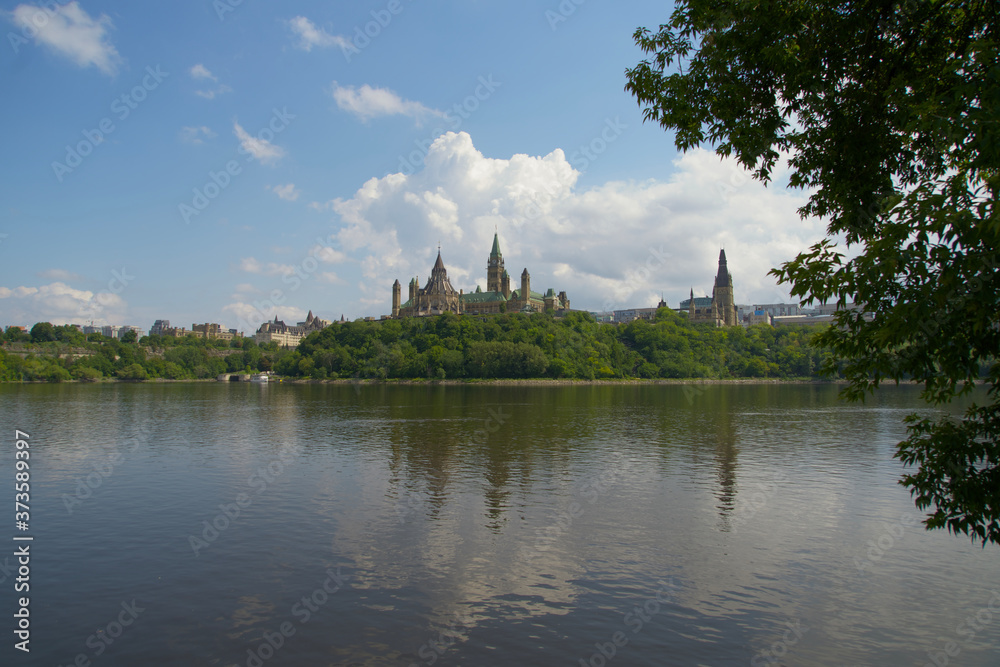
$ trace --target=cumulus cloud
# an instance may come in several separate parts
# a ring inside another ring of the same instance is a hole
[[[179,137],[182,142],[197,145],[203,144],[205,139],[210,139],[216,137],[216,133],[206,126],[184,126],[179,132]]]
[[[418,124],[429,117],[446,117],[445,112],[429,108],[419,102],[402,99],[398,94],[386,88],[374,88],[366,83],[357,89],[352,86],[341,86],[333,81],[331,93],[339,108],[356,116],[365,123],[373,117],[401,115],[413,118]]]
[[[94,19],[81,7],[77,1],[64,4],[49,3],[43,7],[27,4],[18,5],[10,14],[11,21],[22,30],[22,34],[60,55],[67,57],[81,67],[94,66],[107,75],[114,77],[121,63],[121,57],[109,39],[108,31],[114,27],[111,20],[105,13]]]
[[[2,309],[9,323],[20,323],[25,326],[30,326],[37,322],[48,321],[57,324],[69,323],[84,324],[92,321],[96,324],[119,323],[125,319],[126,303],[119,295],[106,291],[95,293],[91,291],[74,289],[62,282],[54,282],[40,287],[20,286],[12,288],[0,287],[0,299],[5,301]]]
[[[285,154],[285,150],[261,138],[252,136],[241,127],[238,122],[234,122],[234,134],[239,139],[242,151],[251,155],[263,164],[269,164],[280,160]]]
[[[279,198],[288,201],[296,201],[300,195],[300,190],[297,189],[294,184],[290,183],[283,185],[277,185],[270,188],[271,191],[278,195]]]
[[[310,51],[315,47],[322,48],[339,47],[344,48],[352,45],[347,37],[329,34],[323,29],[319,28],[307,18],[302,16],[297,16],[287,22],[289,27],[298,38],[297,47],[305,51]]]
[[[662,294],[674,308],[693,288],[697,296],[711,294],[720,248],[725,247],[738,303],[783,301],[789,298],[766,273],[824,235],[824,225],[818,221],[802,221],[796,213],[808,194],[775,187],[763,188],[734,161],[704,150],[693,150],[677,158],[675,175],[668,181],[610,182],[583,191],[576,186],[579,175],[559,148],[544,156],[515,155],[507,159],[485,158],[465,132],[443,134],[430,146],[422,171],[409,175],[398,173],[368,180],[350,199],[335,199],[324,206],[339,215],[338,242],[347,251],[360,256],[364,279],[359,286],[361,303],[388,306],[394,279],[427,278],[439,243],[453,286],[472,290],[485,286],[486,262],[494,232],[498,231],[506,267],[516,288],[523,268],[529,269],[533,291],[567,290],[574,308],[595,310],[655,306]]]

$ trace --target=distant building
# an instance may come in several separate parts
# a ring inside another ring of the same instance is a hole
[[[124,338],[125,334],[130,331],[134,331],[136,333],[137,339],[144,335],[144,331],[140,327],[128,325],[124,325],[119,328],[117,337],[120,339]]]
[[[221,324],[213,323],[206,323],[202,324],[192,324],[192,328],[191,332],[201,338],[210,339],[232,340],[235,336],[234,330],[224,329]]]
[[[657,308],[634,308],[628,309],[616,310],[612,312],[612,322],[619,324],[628,323],[638,319],[650,321],[654,321],[656,317]]]
[[[764,311],[773,317],[786,316],[794,316],[803,314],[800,304],[796,303],[792,304],[777,303],[773,304],[756,304],[752,307],[754,311]]]
[[[168,320],[159,319],[154,322],[154,325],[150,328],[149,333],[150,336],[159,335],[164,335],[167,329],[170,329],[170,321]]]
[[[680,309],[688,312],[689,320],[693,322],[710,322],[718,326],[735,326],[739,324],[738,312],[734,301],[733,284],[732,276],[729,272],[724,248],[720,253],[718,270],[711,297],[695,297],[692,288],[689,299],[681,302]]]
[[[257,331],[254,338],[258,345],[273,342],[282,347],[293,347],[298,345],[301,340],[314,331],[319,331],[329,326],[331,322],[315,317],[310,310],[305,321],[294,326],[286,324],[275,317],[274,321],[264,322]]]
[[[744,321],[748,326],[756,324],[765,324],[772,325],[772,316],[767,310],[757,310],[747,315]]]
[[[111,338],[118,338],[119,325],[106,325],[100,328],[100,333],[106,337]]]
[[[565,291],[557,293],[550,287],[545,294],[531,291],[530,276],[526,268],[522,271],[520,289],[511,290],[510,277],[505,268],[496,233],[487,263],[487,288],[484,292],[478,285],[474,292],[466,293],[462,290],[456,290],[451,284],[439,250],[430,278],[424,287],[420,288],[418,278],[411,279],[408,286],[408,300],[404,303],[401,298],[401,285],[397,279],[392,286],[392,303],[391,318],[406,317],[433,316],[448,312],[459,314],[495,314],[503,312],[523,312],[564,311],[570,309],[570,301]]]

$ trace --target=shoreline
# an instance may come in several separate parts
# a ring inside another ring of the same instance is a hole
[[[424,386],[468,386],[472,385],[493,386],[582,386],[667,385],[700,384],[704,385],[741,384],[812,384],[816,385],[837,384],[847,384],[847,380],[839,379],[830,380],[807,378],[714,378],[596,379],[592,380],[556,378],[490,379],[426,379],[404,378],[399,379],[345,378],[319,380],[304,378],[271,379],[267,384],[319,385],[401,385]],[[70,384],[154,384],[197,383],[232,384],[253,384],[249,382],[226,382],[211,378],[180,379],[154,378],[146,380],[121,380],[108,378],[94,381],[80,380],[69,380],[56,383],[40,380],[0,383],[10,385],[23,384],[27,385]]]

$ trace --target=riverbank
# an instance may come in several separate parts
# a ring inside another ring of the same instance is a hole
[[[398,379],[344,378],[319,380],[314,379],[289,377],[278,378],[272,377],[268,384],[325,385],[392,385],[437,386],[500,385],[523,386],[644,385],[724,384],[846,384],[845,379],[829,380],[810,378],[663,378],[653,379],[629,378],[592,380],[559,378],[489,379],[478,378],[462,379]],[[128,380],[105,378],[97,380],[65,380],[59,384],[125,384],[208,383],[231,384],[214,378],[180,379],[155,378],[144,380]],[[52,384],[51,382],[34,380],[19,382],[7,381],[0,384]]]

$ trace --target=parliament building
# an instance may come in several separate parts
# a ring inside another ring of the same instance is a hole
[[[401,285],[398,279],[393,283],[391,317],[396,318],[440,315],[446,312],[475,315],[508,312],[544,312],[550,310],[556,312],[569,310],[570,302],[565,291],[557,293],[550,287],[544,295],[531,290],[530,275],[526,268],[522,271],[519,289],[511,290],[510,277],[505,268],[498,237],[495,233],[492,249],[487,261],[487,288],[484,292],[478,285],[475,292],[466,293],[462,290],[457,290],[451,285],[439,250],[431,275],[425,286],[421,288],[417,277],[410,280],[408,290],[408,300],[401,304]]]

